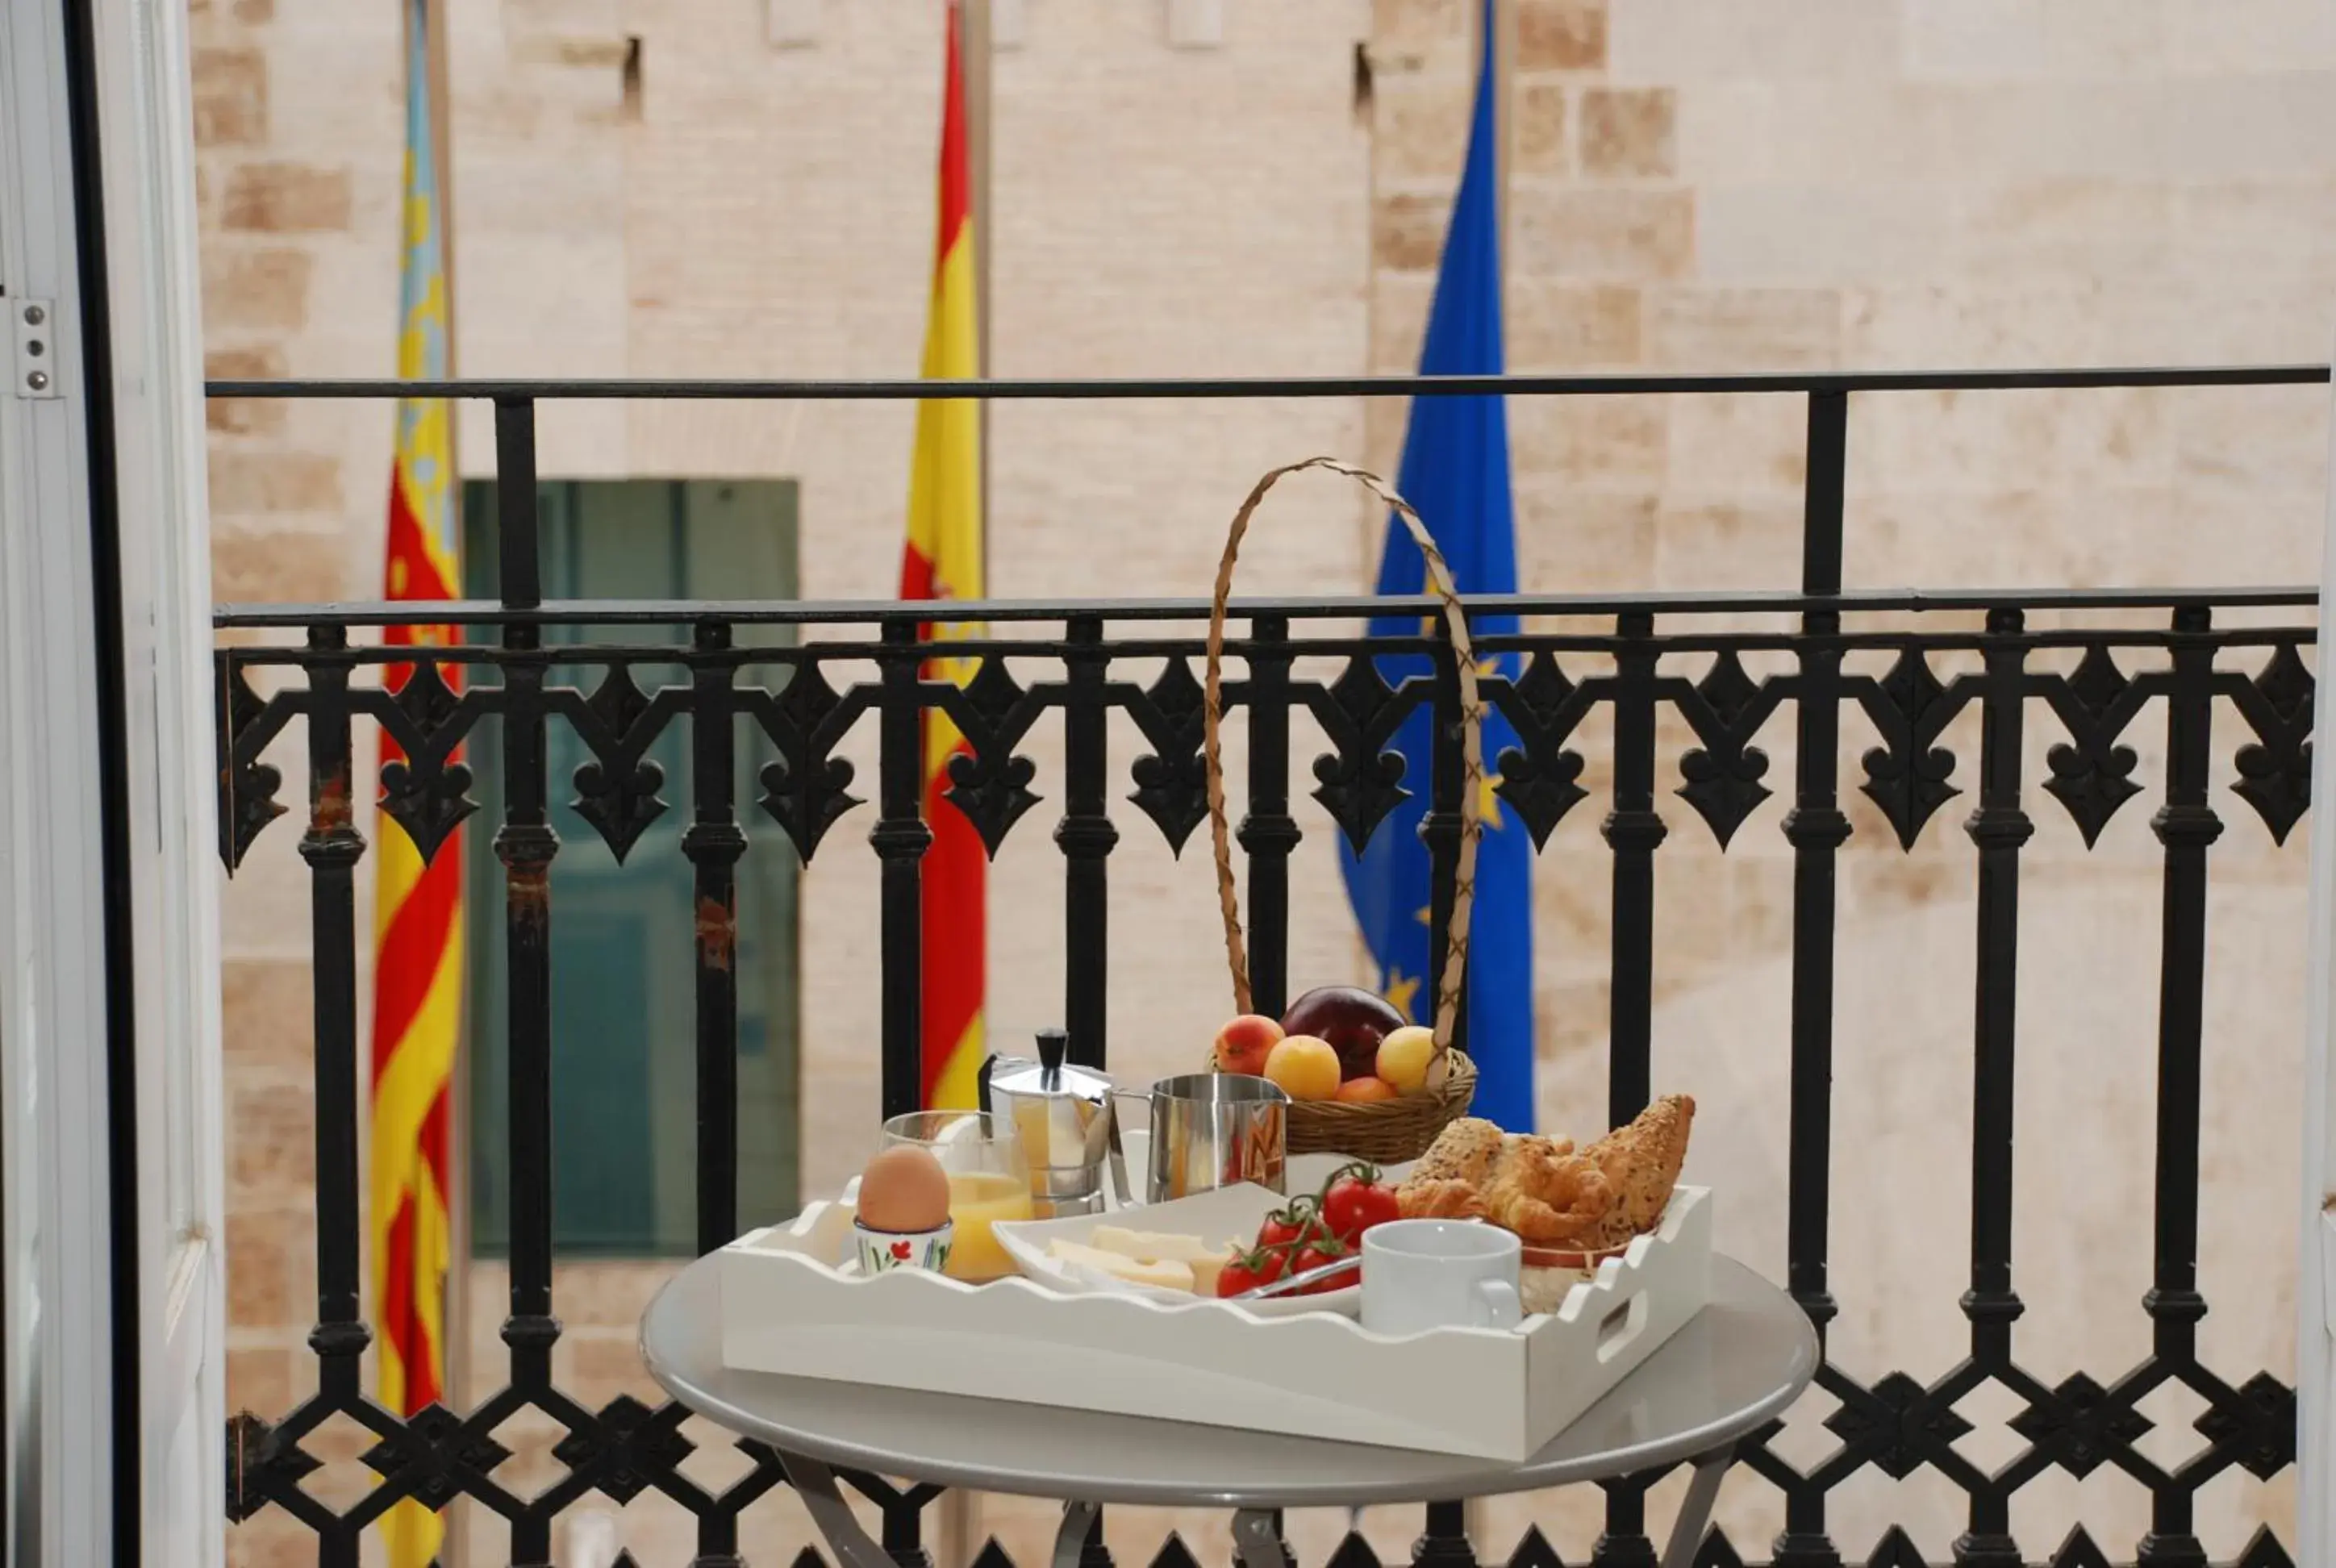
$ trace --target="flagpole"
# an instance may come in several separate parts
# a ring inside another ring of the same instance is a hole
[[[964,0],[966,30],[962,58],[965,79],[969,195],[973,226],[976,314],[976,375],[986,379],[991,373],[991,248],[992,63],[994,54],[992,0]],[[981,525],[981,559],[984,595],[995,592],[990,575],[990,404],[985,399],[978,407],[979,501]]]
[[[1516,19],[1514,0],[1487,0],[1479,24],[1492,29],[1489,89],[1493,94],[1495,253],[1497,257],[1504,337],[1507,320],[1506,284],[1509,269],[1509,220]],[[1461,1529],[1474,1549],[1480,1544],[1485,1526],[1485,1499],[1474,1496],[1464,1503]],[[1506,366],[1505,343],[1502,364]]]
[[[959,59],[963,76],[968,208],[971,223],[975,329],[975,375],[985,379],[991,372],[991,199],[993,15],[991,0],[961,0],[963,30]],[[949,1568],[970,1563],[978,1528],[978,1495],[963,1488],[951,1488],[943,1495],[938,1513],[934,1561]],[[983,596],[993,594],[990,541],[990,404],[985,399],[978,404],[977,447],[979,555]]]
[[[459,1029],[449,1088],[447,1189],[449,1259],[443,1301],[443,1386],[447,1406],[460,1415],[471,1409],[470,1324],[473,1236],[471,1212],[470,1130],[472,1112],[469,1067],[470,1032],[465,1022]],[[425,89],[430,126],[443,288],[445,375],[460,375],[454,250],[455,205],[452,151],[446,0],[418,0],[424,24]],[[444,1568],[467,1568],[469,1501],[458,1497],[446,1508],[439,1558]],[[446,424],[449,499],[456,521],[457,566],[460,570],[462,488],[458,424],[451,410]],[[414,11],[404,13],[410,29]]]

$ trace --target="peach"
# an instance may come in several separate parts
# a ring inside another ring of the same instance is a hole
[[[1341,1084],[1335,1096],[1339,1101],[1350,1103],[1374,1103],[1396,1099],[1399,1093],[1390,1083],[1377,1076],[1371,1076],[1349,1079]]]
[[[1342,1077],[1338,1054],[1328,1042],[1315,1036],[1294,1035],[1284,1037],[1270,1049],[1264,1066],[1264,1076],[1278,1085],[1295,1100],[1314,1101],[1331,1099],[1338,1091]]]
[[[1212,1058],[1218,1072],[1250,1076],[1262,1076],[1270,1052],[1286,1037],[1278,1020],[1262,1015],[1242,1014],[1232,1018],[1219,1029],[1212,1045]]]
[[[1434,1030],[1423,1026],[1408,1025],[1388,1033],[1378,1046],[1376,1058],[1377,1075],[1400,1094],[1417,1093],[1424,1087],[1434,1051]]]

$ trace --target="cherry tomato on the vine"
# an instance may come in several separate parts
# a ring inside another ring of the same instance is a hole
[[[1282,1277],[1288,1256],[1287,1252],[1259,1250],[1238,1256],[1220,1271],[1216,1294],[1221,1298],[1231,1298]]]
[[[1350,1245],[1373,1226],[1399,1218],[1400,1209],[1394,1189],[1378,1183],[1376,1168],[1355,1164],[1339,1173],[1328,1186],[1321,1200],[1320,1212],[1328,1229]]]
[[[1297,1254],[1291,1271],[1301,1274],[1312,1270],[1330,1265],[1352,1255],[1351,1249],[1334,1236],[1316,1239]],[[1299,1287],[1297,1293],[1306,1295],[1322,1294],[1359,1284],[1360,1273],[1358,1261],[1357,1266],[1329,1276],[1309,1285]]]
[[[1269,1214],[1257,1233],[1256,1247],[1286,1253],[1319,1229],[1315,1199],[1309,1195],[1298,1198],[1284,1208]]]

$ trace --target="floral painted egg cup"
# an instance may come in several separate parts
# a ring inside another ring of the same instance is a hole
[[[895,1232],[872,1230],[854,1222],[853,1232],[860,1272],[868,1276],[905,1270],[918,1270],[938,1273],[943,1271],[950,1255],[955,1226],[948,1221],[937,1228],[919,1232]]]

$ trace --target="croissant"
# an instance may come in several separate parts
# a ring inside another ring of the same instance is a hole
[[[1421,1182],[1416,1177],[1398,1186],[1397,1196],[1400,1214],[1406,1219],[1483,1219],[1485,1212],[1481,1191],[1474,1183],[1454,1178],[1435,1178]]]
[[[1398,1204],[1404,1217],[1484,1219],[1535,1241],[1560,1241],[1599,1224],[1611,1206],[1611,1189],[1599,1167],[1575,1154],[1572,1142],[1534,1136],[1507,1136],[1490,1122],[1469,1117],[1448,1125],[1398,1190]]]
[[[1485,1217],[1533,1245],[1555,1247],[1582,1244],[1600,1229],[1614,1206],[1615,1190],[1598,1163],[1573,1152],[1571,1143],[1524,1136],[1504,1155],[1483,1197]]]

